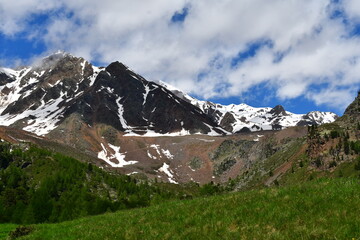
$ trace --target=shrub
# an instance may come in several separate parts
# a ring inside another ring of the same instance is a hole
[[[16,239],[20,237],[25,236],[29,234],[33,231],[33,228],[28,226],[20,226],[18,227],[13,231],[9,233],[9,238],[12,239]]]
[[[332,130],[330,133],[331,138],[334,139],[340,136],[340,133],[336,130]]]
[[[316,167],[320,167],[322,164],[322,162],[319,156],[317,159],[316,157],[316,160],[314,162],[316,166]]]
[[[360,171],[360,156],[359,156],[356,161],[356,163],[354,167],[354,169]]]
[[[329,168],[336,167],[337,165],[336,161],[332,161],[331,163],[330,161]]]

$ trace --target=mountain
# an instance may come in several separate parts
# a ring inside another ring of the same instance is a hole
[[[232,133],[263,130],[271,130],[274,126],[285,127],[300,125],[308,125],[332,122],[338,117],[334,114],[327,112],[311,112],[307,114],[295,114],[285,111],[281,105],[273,108],[256,108],[243,104],[226,106],[205,101],[200,101],[162,82],[157,83],[148,81],[121,63],[115,62],[104,68],[97,68],[82,58],[78,58],[63,52],[59,52],[48,57],[44,58],[38,66],[21,68],[17,70],[5,69],[0,73],[0,125],[13,126],[41,135],[45,135],[52,131],[67,118],[75,113],[81,115],[81,120],[90,126],[97,122],[109,125],[129,135],[143,135],[147,136],[166,135],[183,135],[196,133],[221,135],[228,132]]]
[[[261,161],[280,149],[291,148],[292,144],[283,144],[288,137],[298,138],[306,135],[305,125],[319,124],[333,121],[337,116],[331,113],[313,112],[304,115],[287,112],[281,105],[271,108],[255,108],[244,104],[227,106],[198,100],[164,83],[148,81],[120,62],[115,62],[106,67],[96,67],[84,59],[61,51],[45,58],[36,66],[13,69],[4,68],[0,72],[0,125],[9,126],[15,131],[4,128],[4,133],[9,133],[8,140],[29,141],[48,146],[68,146],[61,153],[69,152],[73,156],[79,156],[83,161],[95,163],[99,167],[122,174],[134,174],[173,183],[195,181],[200,183],[215,182],[224,182],[253,167],[254,162]],[[288,128],[277,132],[260,130],[275,130],[298,125],[295,129]],[[19,130],[24,130],[33,134],[30,140],[26,133]],[[248,134],[231,135],[240,131]],[[277,138],[276,144],[271,140]]]
[[[244,104],[236,105],[232,104],[227,106],[204,101],[200,101],[162,82],[157,83],[148,81],[121,63],[115,62],[104,68],[95,67],[84,59],[75,57],[67,53],[59,52],[48,57],[44,58],[38,66],[22,68],[18,70],[4,69],[0,76],[0,125],[12,125],[40,135],[45,135],[53,130],[68,117],[76,113],[81,115],[81,120],[90,126],[97,122],[109,125],[129,135],[179,135],[199,133],[204,134],[223,134],[227,132],[235,133],[239,132],[263,130],[270,130],[276,125],[283,127],[328,123],[334,121],[337,117],[334,113],[312,112],[305,114],[295,114],[285,111],[281,105],[271,108],[255,108]]]
[[[275,106],[274,108],[266,107],[258,108],[252,107],[243,103],[238,105],[233,104],[225,105],[218,104],[207,101],[201,101],[192,97],[178,89],[166,83],[159,81],[158,83],[172,91],[175,95],[192,104],[198,107],[224,129],[232,133],[266,130],[271,130],[286,127],[295,126],[318,125],[326,123],[334,122],[338,117],[335,113],[314,111],[304,114],[295,114],[287,111],[280,105]]]
[[[107,68],[96,68],[84,59],[75,57],[66,53],[60,52],[43,59],[39,66],[23,68],[19,70],[4,69],[0,81],[0,125],[20,127],[25,130],[41,135],[45,135],[55,129],[66,119],[73,114],[79,114],[82,121],[91,126],[96,123],[107,124],[124,133],[145,135],[158,134],[169,134],[178,135],[199,133],[204,134],[224,134],[223,130],[216,125],[208,116],[192,105],[178,98],[167,89],[152,82],[147,81],[119,62],[111,63]]]

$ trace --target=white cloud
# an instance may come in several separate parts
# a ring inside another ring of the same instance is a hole
[[[356,21],[360,21],[360,1],[356,0],[343,0],[343,3],[344,9],[349,16],[349,17],[358,20]]]
[[[17,1],[0,0],[0,31],[7,35],[13,35],[25,29],[30,18],[32,14],[42,14],[47,12],[60,6],[60,3],[56,1],[40,0],[15,0]]]
[[[350,97],[360,84],[360,62],[359,36],[349,37],[349,27],[344,25],[341,18],[330,18],[333,8],[341,8],[355,22],[360,19],[360,3],[356,0],[345,0],[337,4],[333,3],[329,0],[295,0],[291,1],[275,0],[271,1],[265,0],[156,0],[152,1],[128,0],[117,1],[113,0],[81,0],[77,1],[69,0],[50,1],[46,0],[24,0],[12,1],[0,0],[0,29],[2,33],[11,36],[26,29],[33,14],[53,13],[50,20],[37,31],[28,31],[28,36],[44,40],[50,51],[64,49],[87,59],[107,63],[117,60],[121,61],[149,79],[161,79],[186,91],[205,98],[239,96],[252,87],[264,83],[275,88],[277,97],[284,100],[304,96],[318,104],[323,104],[341,109],[351,101]],[[270,41],[272,46],[267,45],[260,48],[254,57],[246,59],[235,67],[231,65],[232,59],[247,49],[250,43],[261,39]],[[190,7],[184,23],[172,24],[170,20],[175,11],[181,11],[184,6]],[[285,54],[281,61],[273,61],[281,53]],[[333,101],[332,99],[342,94],[348,97]]]
[[[350,89],[341,89],[327,88],[329,89],[325,89],[318,91],[310,91],[306,94],[309,99],[313,100],[317,104],[324,104],[332,107],[344,109],[345,108],[354,100],[354,91]]]

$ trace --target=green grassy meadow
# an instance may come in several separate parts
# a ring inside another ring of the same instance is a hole
[[[360,239],[360,183],[358,179],[352,178],[337,178],[335,179],[320,179],[288,187],[275,187],[194,199],[173,201],[158,205],[142,208],[126,210],[54,224],[45,224],[33,225],[35,230],[29,235],[20,239],[117,239],[285,239]],[[4,227],[9,231],[14,227],[11,225],[0,225],[0,233],[4,232]]]

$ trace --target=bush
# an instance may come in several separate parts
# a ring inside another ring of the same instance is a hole
[[[9,233],[9,238],[12,239],[16,239],[20,237],[25,236],[29,234],[33,231],[33,227],[25,226],[20,226],[18,227],[13,231]]]
[[[316,160],[314,162],[317,168],[318,167],[322,166],[322,162],[319,156],[317,159],[316,157]]]
[[[360,141],[351,141],[350,144],[351,151],[352,150],[357,154],[359,154],[360,152]]]
[[[360,171],[360,156],[359,156],[356,161],[356,163],[354,167],[355,170]]]
[[[336,161],[332,161],[331,163],[330,161],[329,168],[336,167],[337,165]]]
[[[336,130],[332,130],[330,133],[331,138],[334,139],[339,137],[340,135],[340,133]]]

